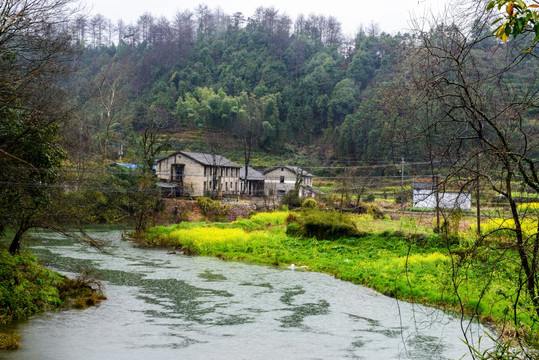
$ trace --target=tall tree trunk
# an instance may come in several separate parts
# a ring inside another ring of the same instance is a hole
[[[521,265],[526,277],[526,289],[532,301],[535,312],[539,317],[539,300],[537,296],[537,287],[535,269],[533,265],[533,258],[529,259],[526,247],[527,247],[522,228],[521,220],[517,209],[517,205],[512,195],[512,173],[508,173],[505,180],[506,184],[505,183],[506,194],[510,207],[513,220],[515,225],[516,245],[517,251],[519,255]]]
[[[12,255],[18,254],[20,250],[20,248],[22,237],[26,230],[22,225],[17,231],[13,239],[9,248],[9,253]]]

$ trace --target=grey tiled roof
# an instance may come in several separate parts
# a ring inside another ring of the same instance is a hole
[[[301,174],[302,176],[309,177],[313,177],[315,176],[298,167],[290,166],[278,166],[266,171],[264,171],[264,174],[266,174],[276,169],[282,168],[286,168],[296,174]]]
[[[239,167],[239,166],[226,158],[220,155],[212,154],[200,153],[181,151],[177,152],[169,155],[165,158],[179,154],[186,156],[204,165],[212,166],[235,167]]]
[[[413,188],[411,189],[422,190],[430,190],[434,189],[433,183],[431,182],[420,181],[418,182],[413,182],[411,187]]]
[[[248,172],[247,177],[248,175],[248,180],[259,181],[263,181],[265,178],[265,176],[261,173],[257,171],[250,167],[248,167]],[[240,179],[244,179],[245,177],[245,168],[246,167],[242,166],[240,172]]]

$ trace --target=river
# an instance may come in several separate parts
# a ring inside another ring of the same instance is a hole
[[[83,360],[140,359],[348,359],[458,359],[469,352],[462,341],[463,335],[459,318],[445,312],[392,299],[366,288],[341,281],[325,274],[223,261],[211,258],[174,255],[162,250],[133,248],[130,243],[121,240],[121,230],[95,230],[93,234],[110,240],[110,253],[100,253],[94,249],[76,244],[59,236],[47,234],[32,246],[32,251],[47,265],[64,273],[73,275],[84,269],[93,269],[103,281],[108,299],[99,306],[85,310],[67,310],[47,313],[14,325],[23,338],[21,351],[0,354],[6,359]],[[469,334],[476,342],[482,331],[475,325]]]

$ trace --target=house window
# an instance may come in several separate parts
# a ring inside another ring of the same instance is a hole
[[[207,168],[208,167],[204,166],[204,177],[208,176],[207,175]]]
[[[284,171],[284,169],[285,168],[281,167],[281,171]]]
[[[203,191],[206,192],[207,188],[207,183],[208,182],[204,181],[203,186]]]
[[[280,183],[284,183],[285,179],[285,177],[284,176],[280,176]]]

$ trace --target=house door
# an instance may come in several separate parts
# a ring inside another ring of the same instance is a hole
[[[176,195],[180,197],[183,193],[183,183],[184,171],[185,165],[181,165],[175,164],[171,166],[171,181],[177,183],[176,190]]]

